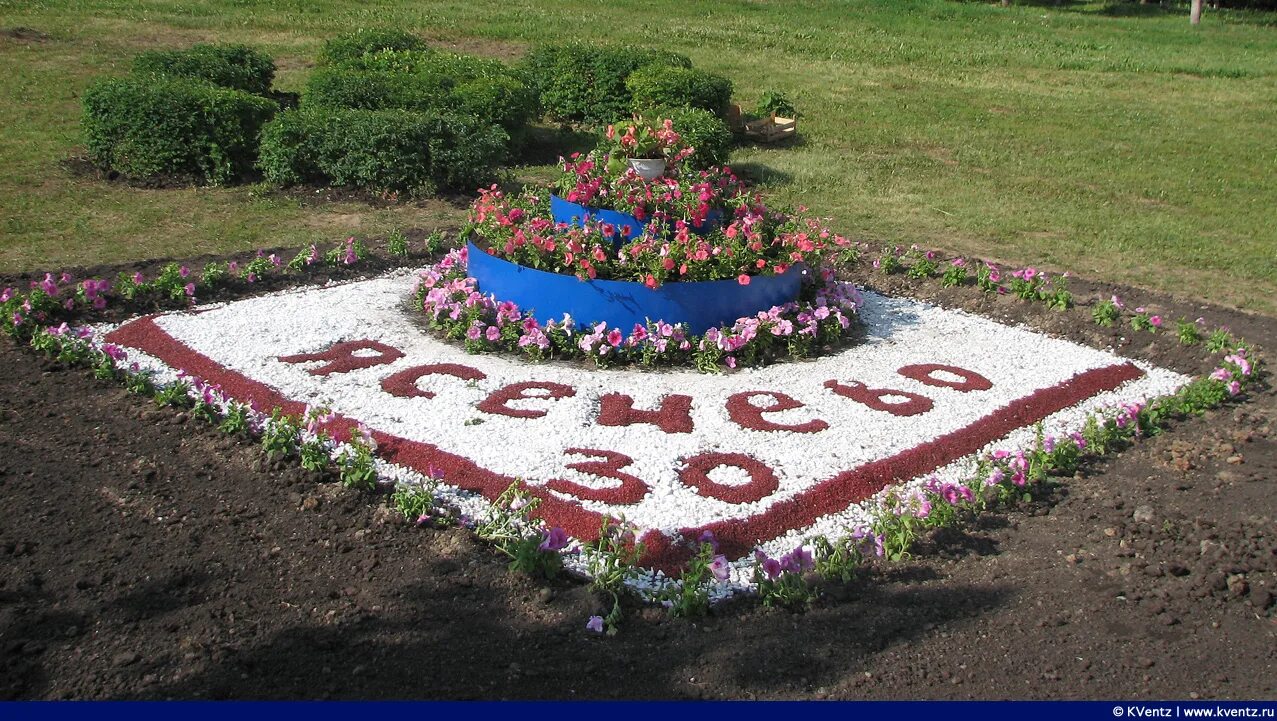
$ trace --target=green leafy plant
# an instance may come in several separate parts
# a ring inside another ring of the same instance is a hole
[[[424,519],[428,519],[435,506],[435,498],[433,490],[423,485],[409,485],[405,484],[397,487],[391,497],[392,506],[407,520],[416,523],[422,523]]]
[[[1120,309],[1116,302],[1112,300],[1101,300],[1093,307],[1091,312],[1093,320],[1096,324],[1105,327],[1112,327],[1120,317]]]
[[[492,504],[487,516],[475,529],[476,535],[492,544],[511,559],[510,569],[538,578],[553,578],[562,569],[562,559],[558,552],[567,545],[568,536],[558,527],[537,531],[538,524],[532,522],[531,515],[542,501],[519,486],[517,481],[505,489]]]
[[[730,568],[726,558],[718,552],[717,542],[712,533],[707,531],[697,540],[697,551],[682,570],[678,583],[669,585],[655,598],[668,608],[673,617],[697,617],[706,615],[710,607],[710,588],[713,583],[728,580]]]
[[[341,448],[336,458],[340,481],[346,487],[370,492],[376,488],[377,475],[373,453],[376,448],[376,443],[368,429],[360,424]]]
[[[155,76],[201,80],[223,87],[263,96],[270,92],[275,72],[274,60],[267,54],[239,44],[197,44],[187,49],[177,50],[153,50],[140,53],[133,61],[133,73],[137,76]]]
[[[450,116],[401,110],[355,110],[313,107],[283,112],[264,129],[259,164],[267,181],[279,185],[316,184],[362,188],[385,194],[422,194],[444,189],[471,189],[491,182],[507,152],[508,135],[501,127],[467,116]]]
[[[965,282],[967,275],[967,267],[965,261],[961,258],[954,258],[944,272],[941,278],[941,283],[942,287],[955,287],[960,286]]]
[[[732,94],[732,83],[727,78],[692,68],[661,64],[652,64],[634,71],[626,78],[626,86],[632,97],[632,110],[639,113],[649,113],[661,108],[697,108],[708,111],[721,118],[725,116]]]
[[[602,522],[598,538],[582,548],[582,555],[586,562],[587,571],[592,577],[591,588],[611,597],[612,604],[609,613],[601,619],[607,635],[616,635],[623,612],[620,603],[620,596],[627,582],[639,575],[638,563],[645,551],[644,545],[636,539],[634,527],[623,520],[605,516]]]
[[[771,558],[760,550],[755,552],[752,579],[757,586],[759,596],[764,606],[773,606],[782,607],[794,611],[802,610],[809,606],[816,596],[803,574],[814,569],[814,559],[811,553],[801,545],[789,553],[778,559]]]
[[[248,433],[251,429],[249,417],[249,407],[244,404],[236,402],[230,402],[227,407],[225,414],[221,422],[218,426],[219,430],[230,435],[242,435]]]
[[[1181,345],[1190,346],[1196,345],[1202,342],[1202,335],[1199,323],[1181,319],[1176,322],[1176,329],[1177,337]]]
[[[409,255],[407,239],[401,230],[395,229],[388,234],[387,245],[387,249],[390,255],[400,258],[405,258]]]
[[[297,418],[284,413],[280,408],[276,407],[272,410],[269,420],[262,429],[261,436],[261,444],[268,457],[273,458],[277,455],[288,457],[297,451],[298,445],[298,438],[301,426]]]
[[[262,128],[279,110],[274,101],[239,90],[225,88],[195,79],[162,77],[133,77],[100,81],[85,91],[83,98],[83,122],[90,159],[101,168],[113,170],[132,178],[170,177],[202,183],[225,184],[244,177],[254,167]]]
[[[763,95],[755,110],[756,114],[766,118],[772,115],[787,118],[798,118],[798,112],[788,97],[778,91],[768,90]]]
[[[537,45],[530,50],[521,65],[521,69],[536,93],[541,110],[554,120],[604,124],[632,113],[633,96],[626,84],[629,75],[646,66],[657,64],[691,68],[690,59],[675,53],[620,46],[601,47],[574,43]]]
[[[320,62],[326,64],[336,64],[356,60],[366,55],[386,51],[429,51],[429,46],[422,38],[404,30],[393,28],[366,28],[336,36],[326,41],[319,57]]]

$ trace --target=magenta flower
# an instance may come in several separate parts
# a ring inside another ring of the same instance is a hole
[[[193,282],[185,285],[184,290],[185,294],[189,297],[193,297],[195,294],[196,287]]]
[[[562,528],[555,526],[543,531],[543,539],[537,549],[544,552],[550,552],[557,551],[565,547],[569,543],[569,538],[566,532]]]
[[[603,617],[596,615],[589,616],[586,626],[587,629],[596,633],[603,633],[604,629]]]
[[[697,539],[697,545],[702,546],[707,544],[711,546],[712,550],[716,553],[718,552],[719,548],[717,540],[713,532],[709,530],[704,530]]]
[[[1150,325],[1156,328],[1161,328],[1163,324],[1163,320],[1160,315],[1152,315],[1149,320]]]
[[[613,347],[620,347],[623,341],[623,337],[619,329],[613,329],[607,333],[607,342]]]
[[[802,546],[800,546],[784,556],[780,560],[780,566],[783,571],[790,572],[801,573],[811,569],[814,565],[814,561],[811,553]]]
[[[179,269],[179,276],[184,279],[190,275],[190,269],[186,266],[181,266]]]
[[[783,569],[779,561],[768,556],[760,549],[755,552],[755,560],[769,580],[774,580],[779,577]]]
[[[1241,389],[1240,383],[1234,380],[1228,383],[1227,390],[1231,396],[1235,396],[1239,394]]]
[[[715,579],[720,582],[726,582],[730,576],[730,566],[725,556],[721,555],[715,555],[708,567]]]

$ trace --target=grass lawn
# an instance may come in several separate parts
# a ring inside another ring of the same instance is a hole
[[[0,92],[9,99],[0,109],[0,271],[40,270],[143,258],[243,251],[457,222],[464,210],[436,202],[375,208],[358,202],[311,202],[250,187],[147,190],[78,178],[61,164],[78,150],[80,92],[96,76],[124,73],[137,51],[206,41],[247,42],[273,53],[280,69],[276,85],[297,90],[324,38],[357,27],[399,23],[452,48],[513,58],[534,41],[578,38],[667,47],[735,80],[737,97],[748,107],[767,89],[783,90],[799,106],[804,143],[789,149],[740,148],[733,161],[764,176],[771,194],[831,216],[837,229],[865,240],[939,248],[1083,274],[1277,314],[1277,15],[1207,12],[1201,28],[1190,29],[1185,10],[1132,5],[1135,15],[1109,16],[1101,3],[1017,6],[932,0],[674,2],[486,0],[443,2],[388,0],[0,0]],[[543,176],[545,168],[525,168],[517,173]],[[34,28],[44,39],[11,30]]]

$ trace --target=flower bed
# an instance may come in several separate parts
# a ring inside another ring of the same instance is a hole
[[[1087,457],[1108,453],[1184,417],[1246,394],[1260,359],[1223,329],[1205,333],[1199,323],[1175,322],[1177,341],[1223,355],[1213,371],[1194,379],[1044,336],[916,302],[867,294],[863,304],[867,343],[806,365],[801,376],[777,367],[719,377],[618,371],[604,375],[561,366],[530,367],[490,356],[470,356],[417,334],[398,306],[414,274],[259,297],[189,313],[170,313],[97,329],[49,324],[65,314],[94,312],[143,293],[182,300],[225,283],[233,264],[213,263],[198,274],[173,265],[153,280],[121,277],[119,283],[49,274],[25,293],[8,287],[0,295],[3,329],[64,363],[82,363],[233,433],[259,433],[266,453],[297,457],[305,468],[329,468],[351,487],[396,482],[395,506],[423,524],[449,517],[438,502],[511,557],[518,570],[546,575],[564,563],[612,594],[629,583],[681,614],[701,613],[709,599],[738,589],[755,589],[765,604],[801,607],[813,597],[806,579],[813,569],[825,578],[846,579],[868,558],[902,559],[924,533],[1025,495],[1052,474],[1071,474]],[[1161,315],[1114,299],[1094,304],[1089,314],[1102,326],[1127,318],[1135,331],[1156,333],[1171,325]],[[1008,294],[1067,308],[1067,290],[1029,269],[1011,273]],[[261,255],[237,270],[241,279],[294,272],[322,257],[315,249],[287,263]],[[936,256],[894,252],[892,271],[919,278],[942,274]],[[948,264],[942,284],[972,284],[953,268],[976,267],[975,286],[1001,293],[992,265],[970,261]],[[358,263],[363,247],[354,239],[326,254],[329,264]],[[609,616],[591,619],[591,628],[615,630],[619,605]]]

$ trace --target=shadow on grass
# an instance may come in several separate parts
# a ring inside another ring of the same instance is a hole
[[[587,153],[597,145],[598,137],[593,133],[555,126],[534,125],[529,127],[522,146],[517,152],[516,162],[527,165],[556,165],[561,157],[568,157],[574,153]]]
[[[791,182],[793,178],[792,174],[779,170],[757,162],[736,163],[729,165],[737,175],[750,186],[764,187],[781,185]]]

